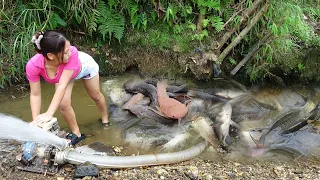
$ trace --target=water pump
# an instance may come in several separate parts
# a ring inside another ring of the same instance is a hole
[[[58,164],[54,162],[55,156],[55,155],[58,151],[59,150],[55,147],[50,145],[40,144],[32,142],[25,142],[23,145],[22,149],[22,153],[17,156],[16,159],[20,162],[20,166],[16,167],[21,170],[39,173],[53,174],[57,172],[58,170]],[[56,118],[52,118],[51,120],[47,122],[40,125],[38,126],[41,128],[57,136],[62,138],[65,137],[65,132],[60,130],[57,119]]]

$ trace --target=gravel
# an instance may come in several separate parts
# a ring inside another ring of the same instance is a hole
[[[202,159],[199,157],[191,160],[175,164],[154,166],[123,169],[105,169],[99,168],[99,175],[96,177],[89,177],[87,176],[81,179],[153,179],[202,179],[206,180],[217,179],[286,179],[320,179],[320,168],[318,160],[313,160],[297,159],[294,161],[289,162],[260,160],[251,160],[247,162],[240,162],[227,160],[211,161]],[[6,151],[6,148],[1,147],[0,154],[0,179],[53,179],[60,180],[75,179],[73,177],[75,173],[76,165],[68,164],[61,166],[57,174],[51,175],[46,175],[22,171],[16,168],[19,163],[15,160],[15,156],[19,153],[17,151],[21,146],[17,143],[10,143],[11,149]],[[12,146],[16,146],[16,150],[12,150]]]

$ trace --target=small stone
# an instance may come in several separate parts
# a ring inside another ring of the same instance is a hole
[[[162,174],[166,174],[168,172],[164,169],[159,169],[158,171],[157,169],[157,174],[160,174],[158,175]]]
[[[57,177],[57,180],[64,180],[66,178],[62,177]]]
[[[205,180],[212,180],[213,178],[214,177],[210,174],[205,174],[204,177]]]
[[[85,177],[81,179],[83,180],[89,180],[93,179],[89,176],[85,176]]]
[[[65,165],[67,166],[64,166],[64,171],[69,172],[71,172],[73,170],[73,166],[69,165]]]
[[[162,180],[166,178],[164,176],[160,176],[160,180],[161,178]]]
[[[117,153],[121,153],[121,149],[118,147],[114,147],[114,151]]]
[[[194,166],[190,166],[190,168],[189,166],[186,173],[185,173],[187,177],[189,177],[191,179],[198,179],[199,173],[199,172],[198,168]]]
[[[99,170],[96,166],[89,164],[81,164],[76,167],[74,178],[81,178],[87,176],[92,176],[97,177],[99,174]]]

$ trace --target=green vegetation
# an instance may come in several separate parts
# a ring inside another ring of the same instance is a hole
[[[222,69],[226,75],[249,53],[258,42],[271,32],[271,36],[265,40],[245,65],[235,76],[249,77],[250,81],[255,81],[269,77],[283,77],[289,75],[301,76],[303,80],[319,80],[320,78],[317,74],[319,58],[310,57],[309,50],[317,51],[320,46],[319,28],[320,14],[320,3],[316,0],[265,0],[258,6],[253,6],[260,0],[244,0],[239,2],[232,0],[188,0],[184,1],[160,0],[122,0],[118,1],[112,0],[72,0],[68,1],[54,0],[2,0],[0,6],[0,85],[6,85],[25,81],[25,65],[28,60],[35,52],[30,42],[33,33],[39,30],[56,29],[66,32],[72,39],[89,48],[94,47],[96,54],[104,55],[105,47],[107,46],[121,52],[134,47],[149,48],[156,51],[171,51],[183,57],[188,57],[194,55],[195,49],[200,49],[203,53],[212,51],[218,56],[234,40],[241,31],[247,27],[259,11],[262,6],[268,5],[268,9],[253,27],[244,36],[236,45],[222,62]],[[120,67],[112,72],[118,72],[125,71],[125,65],[115,65],[111,57],[99,57],[103,67],[113,68]],[[229,32],[232,37],[224,41],[219,48],[212,48],[215,42]],[[139,69],[146,69],[141,65],[156,65],[152,62],[143,64],[143,61],[137,61]],[[242,13],[253,7],[254,11],[247,17]],[[170,71],[163,74],[174,74],[174,70],[170,69]],[[182,74],[181,70],[177,70],[177,74]],[[128,67],[134,64],[128,62]],[[179,63],[175,62],[177,69]],[[186,68],[184,63],[182,69]],[[209,61],[205,63],[213,63]]]

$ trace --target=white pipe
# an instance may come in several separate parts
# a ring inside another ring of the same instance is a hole
[[[67,139],[60,138],[57,136],[43,129],[25,122],[18,118],[10,115],[7,115],[0,113],[0,139],[6,139],[22,141],[26,141],[35,142],[41,144],[46,144],[54,146],[61,150],[69,146],[66,140]]]
[[[69,150],[60,151],[56,153],[55,162],[59,164],[69,163],[74,164],[80,164],[85,162],[89,162],[96,165],[100,167],[109,168],[130,168],[134,167],[155,165],[176,163],[187,160],[191,159],[199,155],[208,145],[208,143],[204,141],[188,149],[182,151],[170,153],[156,154],[143,155],[135,156],[102,156],[89,154],[85,154],[74,151],[69,149]]]

